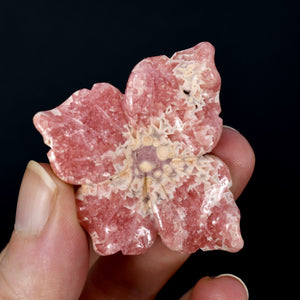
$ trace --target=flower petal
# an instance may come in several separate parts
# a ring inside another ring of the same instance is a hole
[[[118,151],[118,146],[126,141],[123,135],[127,121],[122,108],[123,94],[118,90],[109,84],[105,83],[100,83],[93,86],[92,90],[83,89],[76,92],[62,104],[53,110],[37,113],[34,118],[34,124],[43,136],[45,143],[52,148],[48,153],[48,157],[52,167],[57,175],[62,179],[72,184],[76,184],[97,183],[116,173],[116,166],[121,164],[125,157],[121,151]]]
[[[191,175],[186,175],[182,177],[181,185],[176,187],[171,185],[164,187],[164,191],[168,191],[168,195],[163,200],[153,203],[153,210],[158,230],[163,242],[170,248],[174,250],[186,253],[191,253],[196,251],[200,248],[204,250],[222,249],[228,251],[235,252],[241,249],[243,245],[239,227],[240,215],[239,210],[234,201],[233,196],[229,189],[231,185],[230,177],[228,169],[222,161],[212,155],[207,155],[200,158]]]
[[[78,216],[81,224],[89,233],[92,239],[94,250],[101,255],[110,255],[122,250],[122,254],[131,255],[136,255],[141,254],[147,251],[149,247],[153,244],[157,236],[157,231],[150,215],[144,216],[137,211],[134,207],[139,205],[139,201],[136,197],[131,198],[126,195],[126,191],[118,190],[112,191],[110,183],[105,182],[96,187],[91,187],[83,186],[79,189],[77,202]]]
[[[174,66],[168,63],[169,59],[165,56],[158,56],[144,59],[135,66],[128,80],[128,81],[125,93],[125,109],[127,114],[139,125],[148,126],[151,121],[150,117],[161,117],[170,104],[176,105],[177,99],[178,83],[172,72]]]
[[[139,126],[148,126],[151,122],[155,124],[160,120],[164,120],[164,122],[168,128],[164,130],[169,134],[169,138],[173,141],[178,141],[188,145],[193,154],[198,155],[202,155],[211,151],[215,146],[219,140],[222,128],[222,120],[218,116],[220,112],[219,96],[220,84],[221,80],[214,63],[214,49],[212,45],[206,42],[199,44],[192,48],[176,53],[169,59],[165,56],[159,56],[145,59],[136,65],[129,78],[125,94],[125,103],[124,107],[128,116]]]

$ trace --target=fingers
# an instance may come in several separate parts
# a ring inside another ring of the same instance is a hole
[[[57,179],[51,171],[47,164],[42,166],[35,162],[30,162],[25,172],[19,194],[14,232],[8,245],[1,254],[0,269],[0,299],[77,299],[81,293],[86,277],[88,266],[88,245],[85,234],[79,225],[77,219],[73,188]]]
[[[180,300],[199,300],[203,299],[208,300],[245,300],[249,299],[248,291],[246,285],[237,277],[230,274],[225,274],[215,278],[205,277],[200,280],[195,286],[192,290],[188,291]]]
[[[253,151],[247,140],[238,132],[236,130],[226,126],[224,126],[222,135],[220,141],[214,149],[212,153],[220,158],[226,163],[230,170],[233,184],[231,189],[236,199],[240,195],[247,184],[253,172],[255,163],[255,156]]]
[[[154,245],[144,254],[136,256],[124,256],[119,253],[115,255],[99,258],[90,271],[87,283],[80,299],[85,299],[89,300],[98,299],[153,299],[157,293],[168,280],[185,261],[190,255],[174,252],[166,248],[158,237]]]
[[[159,238],[152,247],[145,254],[138,256],[124,256],[120,254],[106,257],[101,257],[94,265],[89,274],[88,280],[83,293],[80,299],[95,299],[98,297],[102,299],[110,298],[121,299],[132,299],[134,294],[137,299],[152,299],[175,272],[185,261],[190,255],[173,252],[166,248]],[[248,143],[243,136],[231,129],[224,128],[224,132],[218,145],[214,151],[214,154],[220,157],[226,162],[230,169],[234,184],[232,188],[236,197],[241,193],[248,181],[253,171],[254,159],[253,151]]]

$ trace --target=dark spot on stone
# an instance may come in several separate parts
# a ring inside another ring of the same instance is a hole
[[[143,202],[146,203],[150,200],[150,196],[148,194],[144,197]]]

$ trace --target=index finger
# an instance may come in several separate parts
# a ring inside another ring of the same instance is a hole
[[[230,170],[231,175],[233,184],[232,185],[231,190],[234,196],[236,200],[242,192],[245,187],[250,179],[254,169],[255,161],[255,157],[254,152],[252,148],[246,138],[233,128],[224,125],[221,138],[217,146],[213,149],[212,153],[217,156],[226,163]]]

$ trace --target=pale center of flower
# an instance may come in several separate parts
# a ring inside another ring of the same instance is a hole
[[[147,144],[149,145],[142,145],[137,149],[132,151],[132,166],[131,168],[135,177],[141,178],[149,176],[155,178],[160,178],[165,171],[169,169],[165,167],[170,165],[171,159],[168,155],[167,151],[167,147],[157,147]]]
[[[123,168],[119,165],[115,165],[119,172],[109,179],[112,185],[117,189],[127,191],[128,199],[133,198],[137,198],[142,200],[138,202],[139,209],[135,206],[136,210],[143,215],[151,213],[153,204],[164,199],[171,198],[176,185],[180,182],[180,178],[192,173],[196,163],[196,157],[180,142],[171,140],[172,128],[169,124],[161,119],[153,121],[147,129],[134,130],[129,127],[127,142],[118,149],[123,152],[126,159],[123,160]]]

